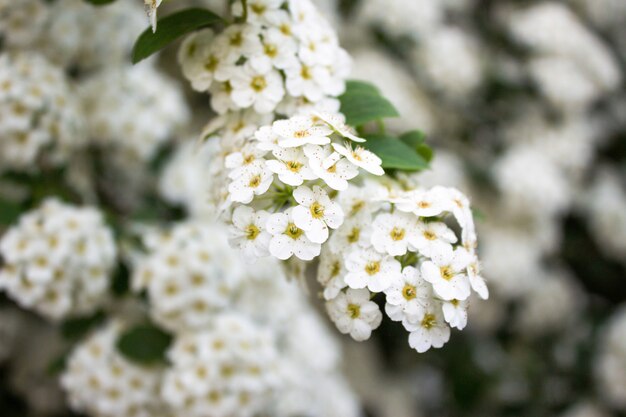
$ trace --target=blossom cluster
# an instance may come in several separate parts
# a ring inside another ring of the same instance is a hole
[[[7,169],[23,171],[33,170],[40,164],[56,166],[66,161],[71,151],[84,145],[85,141],[83,123],[76,99],[63,73],[39,55],[28,53],[2,53],[0,57],[0,136],[0,171]]]
[[[227,307],[232,303],[233,293],[241,283],[242,273],[235,253],[229,248],[223,228],[200,222],[186,222],[176,226],[167,232],[154,232],[146,234],[142,241],[148,252],[136,261],[133,277],[133,289],[138,292],[146,291],[151,303],[150,315],[155,322],[172,331],[177,332],[205,328],[213,319],[214,314]]]
[[[71,408],[95,417],[131,416],[138,417],[167,416],[158,397],[159,387],[162,370],[160,366],[144,367],[125,359],[116,349],[116,342],[124,327],[122,321],[112,321],[79,344],[69,356],[67,367],[61,378],[61,385],[68,394],[68,398]]]
[[[100,72],[80,85],[79,92],[82,106],[86,116],[86,121],[92,141],[102,147],[109,148],[129,154],[141,160],[148,160],[155,155],[159,147],[189,120],[189,113],[179,87],[174,81],[162,74],[153,66],[147,63],[127,69],[113,67]],[[109,88],[112,84],[117,88]],[[148,105],[150,110],[144,111]]]
[[[360,167],[373,175],[382,175],[381,159],[373,153],[358,145],[353,147],[352,142],[363,142],[346,123],[342,114],[314,113],[308,116],[301,115],[276,121],[270,126],[261,127],[254,133],[254,137],[239,150],[226,156],[225,165],[229,170],[228,201],[233,203],[231,243],[242,250],[247,257],[252,258],[271,255],[283,261],[294,256],[302,260],[311,260],[319,255],[322,246],[329,238],[329,229],[338,229],[344,221],[344,213],[340,205],[330,196],[348,187],[348,181],[358,176]]]
[[[209,28],[192,34],[185,40],[179,51],[179,60],[184,74],[195,90],[211,92],[211,107],[219,114],[251,108],[258,113],[266,114],[277,111],[286,114],[292,114],[297,103],[320,103],[329,97],[337,97],[345,88],[344,81],[349,71],[350,58],[340,46],[332,28],[309,0],[286,1],[286,7],[283,0],[255,0],[247,3],[247,22],[229,25],[223,32],[216,34]],[[241,2],[233,2],[232,13],[238,17],[243,17],[244,12]],[[335,111],[338,106],[335,100]]]
[[[378,306],[372,299],[378,292],[385,295],[385,312],[391,320],[400,322],[409,333],[409,345],[421,353],[432,347],[438,348],[448,341],[451,327],[461,329],[466,326],[468,317],[467,311],[472,290],[485,300],[488,296],[488,290],[480,274],[478,258],[475,251],[476,237],[471,209],[467,198],[457,189],[437,186],[429,189],[416,189],[404,190],[391,183],[388,189],[368,182],[364,187],[350,187],[338,196],[346,216],[346,222],[334,232],[321,256],[317,279],[323,286],[328,314],[342,333],[350,334],[355,340],[369,339],[372,330],[380,326],[382,315]],[[452,219],[460,229],[460,238],[450,226]]]
[[[116,248],[111,230],[105,225],[101,213],[93,208],[80,208],[62,203],[55,199],[48,199],[38,208],[23,215],[18,224],[7,231],[0,242],[0,251],[5,263],[0,273],[0,287],[21,305],[34,310],[51,319],[59,319],[69,315],[89,313],[98,308],[105,301],[110,282],[109,277],[115,264],[116,256]]]

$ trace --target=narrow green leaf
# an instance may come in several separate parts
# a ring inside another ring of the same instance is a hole
[[[415,148],[419,145],[423,144],[426,138],[426,134],[418,130],[414,130],[405,133],[400,136],[400,139],[408,145]]]
[[[347,123],[353,126],[358,127],[372,121],[379,120],[389,117],[398,117],[399,114],[395,107],[386,99],[382,96],[377,88],[371,84],[359,81],[348,81],[346,85],[346,91],[339,98],[341,105],[341,111],[346,117]]]
[[[413,130],[406,133],[400,136],[400,140],[401,140],[416,151],[420,155],[428,162],[432,161],[433,156],[433,152],[432,148],[428,146],[425,142],[426,134],[418,130]]]
[[[98,311],[90,316],[67,319],[61,323],[61,333],[64,338],[70,340],[75,340],[82,337],[91,329],[95,326],[103,322],[105,316],[102,311]]]
[[[84,0],[87,2],[93,5],[98,6],[106,5],[114,2],[116,0]]]
[[[0,226],[8,226],[14,224],[19,218],[22,211],[19,203],[17,203],[0,198]]]
[[[221,17],[207,10],[198,8],[190,8],[166,16],[158,20],[157,31],[153,33],[151,28],[147,28],[139,37],[134,46],[132,56],[132,63],[137,63],[165,47],[182,36],[202,28],[211,26],[222,21]]]
[[[172,341],[172,336],[153,325],[149,324],[144,324],[133,327],[121,335],[117,342],[117,348],[127,359],[142,364],[152,364],[165,361],[165,353]]]
[[[367,141],[362,145],[379,156],[382,160],[382,167],[386,169],[395,169],[412,172],[422,170],[428,168],[428,163],[423,157],[405,143],[399,139],[391,136],[383,135],[367,135],[364,137]]]

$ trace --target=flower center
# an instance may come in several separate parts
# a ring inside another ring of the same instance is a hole
[[[436,234],[431,231],[427,230],[425,231],[424,231],[423,235],[426,239],[431,241],[436,240],[437,237]]]
[[[255,225],[253,224],[249,224],[245,230],[245,234],[247,239],[250,240],[255,240],[260,233],[260,229]]]
[[[380,270],[380,262],[376,261],[371,261],[366,263],[365,268],[365,272],[369,275],[371,276],[376,274],[381,271]]]
[[[273,44],[265,44],[264,47],[264,52],[268,57],[272,58],[276,57],[278,52],[278,48]]]
[[[333,278],[339,275],[339,274],[341,270],[341,265],[339,261],[337,261],[332,264],[332,265],[330,273],[330,277]]]
[[[427,201],[419,201],[417,204],[418,207],[423,209],[425,208],[429,208],[431,205],[431,203]]]
[[[450,301],[451,304],[456,307],[459,305],[459,300],[455,299],[454,299]]]
[[[253,77],[251,82],[250,85],[254,91],[259,92],[263,91],[267,86],[267,82],[264,76],[256,76],[254,77]]]
[[[255,156],[252,154],[248,154],[250,155],[245,155],[243,161],[244,164],[247,165],[251,163],[255,160]]]
[[[305,138],[309,136],[309,132],[306,130],[300,130],[293,133],[294,138],[296,138],[300,139]]]
[[[288,24],[284,23],[279,28],[282,34],[287,35],[287,36],[291,35],[291,28]]]
[[[233,46],[241,46],[243,42],[243,37],[242,32],[237,32],[230,37],[230,44]]]
[[[362,159],[359,151],[357,150],[355,150],[351,152],[353,158],[357,161],[361,161]]]
[[[259,186],[261,182],[261,176],[257,174],[250,179],[249,183],[249,187],[251,188],[255,188]]]
[[[326,169],[327,172],[330,173],[335,173],[337,169],[337,167],[335,163],[334,165],[333,165]]]
[[[351,231],[349,235],[347,237],[348,242],[351,243],[355,243],[359,240],[360,236],[360,229],[356,227],[354,227]]]
[[[318,203],[319,202],[314,202],[310,207],[310,212],[313,218],[318,219],[322,218],[324,215],[324,206]]]
[[[303,165],[303,164],[297,161],[288,161],[286,162],[285,163],[286,167],[292,172],[296,173],[299,172]]]
[[[410,285],[406,284],[408,285],[405,285],[402,291],[402,293],[403,297],[407,300],[411,300],[415,298],[416,296],[416,290],[415,286]]]
[[[298,228],[294,223],[289,223],[286,228],[284,234],[291,238],[295,240],[297,239],[304,233],[302,229]]]
[[[347,307],[347,311],[350,317],[350,318],[355,319],[359,317],[360,315],[360,306],[355,304],[349,304]]]
[[[257,3],[255,4],[250,5],[250,9],[256,14],[258,15],[262,15],[266,10],[266,6],[262,4]]]
[[[303,65],[301,69],[301,77],[306,80],[312,79],[312,75],[310,70],[309,67]]]
[[[390,235],[391,239],[395,241],[399,241],[403,239],[405,235],[405,229],[402,229],[395,227],[391,230]]]
[[[436,326],[436,318],[434,314],[433,314],[428,313],[424,315],[424,317],[421,322],[421,326],[425,328],[426,329],[430,329]]]
[[[440,268],[440,274],[442,278],[448,281],[452,279],[455,275],[454,272],[450,266],[443,266],[441,267]]]
[[[219,63],[219,62],[218,58],[213,55],[210,55],[205,62],[204,66],[207,71],[213,72],[215,71]]]

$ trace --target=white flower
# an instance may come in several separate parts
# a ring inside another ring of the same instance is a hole
[[[290,67],[285,70],[286,78],[286,89],[291,96],[298,97],[302,96],[312,102],[317,102],[323,98],[326,90],[325,86],[328,85],[331,80],[330,74],[327,68],[319,65],[311,66],[298,62],[297,65]]]
[[[255,195],[260,195],[266,192],[273,182],[273,174],[263,163],[263,159],[240,169],[240,175],[232,180],[228,187],[229,194],[232,201],[238,202],[246,204],[251,202]]]
[[[263,73],[256,70],[250,65],[244,65],[237,68],[230,80],[230,86],[232,87],[231,98],[236,105],[241,108],[246,108],[253,106],[254,110],[259,113],[269,113],[273,111],[284,96],[284,91],[282,79],[279,73],[275,70],[269,70]]]
[[[332,135],[332,130],[326,126],[314,125],[310,118],[302,116],[296,116],[285,120],[279,120],[273,123],[272,128],[274,133],[280,137],[278,145],[285,148],[302,146],[308,144],[324,145],[330,143],[330,139],[328,136]]]
[[[471,288],[484,300],[489,299],[489,290],[484,279],[480,273],[480,263],[477,258],[476,254],[471,254],[471,259],[467,267],[467,272]]]
[[[239,206],[233,211],[232,220],[233,226],[230,230],[230,243],[242,250],[246,259],[265,256],[269,255],[269,243],[271,236],[265,229],[265,225],[269,217],[269,213],[263,210],[255,212],[252,208],[245,206]]]
[[[347,217],[357,216],[361,213],[373,213],[380,209],[381,203],[372,198],[371,191],[368,187],[362,187],[349,184],[348,188],[339,194],[339,200],[346,216]]]
[[[271,126],[262,126],[254,133],[254,137],[258,148],[265,151],[273,151],[279,149],[278,140],[279,142],[280,138],[277,134],[275,134]]]
[[[267,151],[261,149],[254,143],[247,143],[238,151],[227,155],[224,161],[224,167],[234,170],[229,175],[230,178],[236,178],[241,172],[241,168],[252,164],[267,154]]]
[[[346,120],[344,115],[340,113],[314,112],[314,114],[329,125],[330,125],[333,130],[338,133],[342,136],[355,142],[366,142],[366,140],[357,136],[354,128],[350,126],[345,123]]]
[[[449,340],[450,334],[450,329],[446,324],[442,315],[440,303],[432,303],[429,307],[426,313],[413,325],[406,328],[411,332],[409,336],[409,345],[420,353],[427,352],[431,347],[440,348]]]
[[[333,300],[326,302],[326,307],[330,317],[336,325],[340,332],[344,334],[349,334],[355,341],[363,341],[369,339],[371,332],[379,326],[382,320],[382,315],[376,303],[370,301],[370,292],[364,289],[347,289],[347,292],[340,292]]]
[[[330,187],[335,190],[341,191],[348,188],[348,180],[355,178],[358,174],[358,168],[335,152],[333,152],[331,147],[327,145],[322,146],[314,145],[306,145],[304,148],[304,154],[308,157],[311,170]]]
[[[400,256],[406,254],[409,241],[416,233],[415,225],[416,221],[414,217],[405,213],[382,213],[377,215],[372,224],[372,230],[371,243],[377,251],[388,254],[392,256]]]
[[[333,234],[328,241],[328,246],[333,253],[347,253],[354,248],[366,248],[371,246],[371,229],[370,225],[371,221],[371,216],[365,212],[360,212],[359,214],[346,220]]]
[[[444,302],[442,308],[444,317],[446,322],[450,324],[451,327],[463,330],[467,324],[468,316],[468,312],[469,300],[458,300],[454,299],[449,301]]]
[[[351,163],[375,175],[381,176],[385,173],[382,167],[381,168],[382,161],[378,156],[362,147],[358,146],[353,149],[348,142],[344,145],[333,143],[334,149],[340,154],[346,157]]]
[[[451,248],[451,244],[456,243],[457,238],[453,231],[441,222],[430,222],[426,223],[422,222],[417,222],[416,227],[416,232],[409,237],[409,241],[412,246],[423,255],[428,257],[432,257],[436,254]]]
[[[470,256],[466,250],[462,248],[458,248],[453,251],[451,248],[435,255],[432,260],[426,261],[421,265],[421,271],[424,279],[432,284],[435,293],[445,300],[454,300],[452,299],[464,300],[468,298],[470,294],[470,286],[469,279],[465,272],[465,270],[471,260]]]
[[[443,187],[435,187],[429,190],[417,190],[406,193],[393,201],[396,205],[397,209],[404,212],[411,212],[420,217],[429,217],[436,216],[447,210],[450,202],[449,195]]]
[[[323,295],[326,300],[331,300],[335,298],[343,288],[347,286],[344,279],[346,273],[343,256],[340,253],[332,251],[327,245],[322,252],[317,272],[317,280],[324,288]]]
[[[293,216],[296,226],[304,230],[308,238],[315,243],[324,243],[329,237],[328,227],[335,229],[342,225],[344,216],[343,212],[339,204],[330,200],[327,193],[320,186],[313,186],[312,190],[305,186],[300,186],[294,190],[293,197],[300,204],[293,208]]]
[[[414,321],[422,317],[426,312],[426,308],[432,296],[430,285],[424,281],[418,269],[411,266],[407,266],[402,270],[402,274],[396,275],[390,286],[385,290],[386,300],[385,311],[390,318],[395,321],[403,321],[407,320]]]
[[[401,272],[401,266],[399,262],[392,257],[381,254],[372,249],[354,249],[348,256],[346,262],[346,268],[349,272],[345,278],[345,282],[352,288],[358,289],[367,287],[371,292],[380,292],[387,289]]]
[[[272,153],[278,160],[270,160],[266,161],[267,168],[278,175],[279,180],[286,184],[294,186],[299,186],[306,180],[312,180],[317,178],[309,166],[306,156],[301,148],[277,148]]]
[[[269,249],[271,254],[281,260],[285,260],[294,255],[300,259],[305,260],[310,260],[319,255],[321,249],[321,245],[313,242],[306,236],[305,231],[296,226],[292,209],[289,209],[283,213],[276,213],[271,215],[268,220],[266,226],[267,230],[272,236]]]
[[[157,28],[157,9],[163,0],[144,0],[146,11],[148,15],[151,27],[153,32],[156,32]]]
[[[225,54],[227,61],[233,63],[228,67],[224,67],[224,71],[216,73],[216,78],[220,81],[226,81],[230,79],[237,61],[243,56],[249,56],[262,49],[261,42],[259,36],[260,32],[260,28],[256,26],[243,24],[231,24],[214,40],[215,48]]]
[[[264,73],[268,71],[273,67],[283,70],[297,65],[296,51],[297,47],[294,39],[286,38],[278,28],[270,28],[262,32],[262,49],[249,57],[250,65],[258,71]]]

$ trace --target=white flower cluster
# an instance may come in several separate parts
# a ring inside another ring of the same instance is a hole
[[[118,351],[116,347],[117,340],[124,328],[121,322],[113,321],[89,337],[77,346],[69,357],[66,369],[61,378],[61,385],[68,395],[69,405],[77,411],[84,412],[94,417],[150,417],[167,416],[163,409],[163,404],[159,397],[159,385],[161,380],[162,370],[160,366],[146,367],[138,366],[124,358]]]
[[[322,254],[317,280],[323,285],[328,313],[342,333],[348,333],[357,341],[368,339],[372,330],[380,326],[382,315],[372,298],[376,293],[385,293],[385,312],[392,320],[401,322],[409,334],[409,345],[421,353],[432,347],[439,348],[449,340],[451,326],[462,330],[467,324],[467,310],[472,290],[484,299],[488,298],[488,290],[480,273],[478,260],[475,252],[476,242],[473,219],[468,200],[459,190],[438,186],[428,189],[415,189],[408,191],[396,189],[376,191],[376,186],[370,183],[361,188],[351,187],[340,194],[339,198],[347,218],[344,224],[331,236],[327,249]],[[460,228],[460,239],[449,225],[452,218]]]
[[[0,242],[0,252],[5,262],[0,272],[0,287],[25,308],[32,309],[51,319],[59,319],[72,314],[88,313],[101,306],[109,287],[109,277],[115,263],[116,249],[111,231],[104,223],[102,216],[98,211],[92,208],[79,208],[65,204],[53,199],[48,199],[39,208],[23,215],[20,219],[19,224],[9,229]]]
[[[11,169],[23,171],[36,169],[38,164],[57,165],[65,161],[71,151],[85,144],[82,120],[71,90],[63,73],[39,55],[28,53],[19,53],[13,54],[5,53],[0,56],[0,170]]]
[[[30,44],[36,40],[48,16],[48,9],[42,0],[22,0],[18,2],[11,0],[0,0],[0,39],[6,47],[13,48],[23,47]]]
[[[599,387],[598,391],[607,402],[617,409],[622,410],[626,410],[626,374],[624,370],[626,367],[626,310],[623,306],[610,319],[599,342],[599,356],[596,360],[596,375]]]
[[[163,398],[177,414],[192,417],[215,416],[254,416],[267,407],[270,402],[272,389],[279,383],[277,369],[279,357],[273,332],[262,328],[242,315],[236,314],[223,314],[216,317],[212,325],[208,330],[181,335],[170,350],[168,355],[171,365],[165,373],[162,390]]]
[[[209,29],[197,32],[186,39],[179,50],[179,61],[185,76],[195,90],[211,92],[211,107],[220,114],[252,108],[257,113],[267,114],[276,111],[292,115],[296,104],[324,103],[326,98],[339,96],[345,89],[344,80],[349,73],[350,57],[339,45],[334,31],[309,0],[250,0],[247,5],[247,19],[245,23],[231,25],[218,35]],[[242,2],[234,2],[232,8],[233,14],[239,17],[243,15]],[[335,102],[333,110],[337,110],[339,104]]]
[[[113,67],[99,73],[81,85],[80,93],[89,131],[92,139],[101,146],[109,146],[131,154],[143,160],[151,158],[156,152],[159,146],[169,139],[176,130],[188,120],[189,113],[179,86],[170,79],[163,75],[151,65],[145,63],[131,68],[119,68]]]
[[[252,140],[244,144],[241,149],[228,155],[225,160],[225,165],[229,170],[228,201],[238,203],[232,213],[231,243],[242,250],[247,257],[252,259],[270,254],[278,259],[285,260],[294,256],[302,260],[311,260],[320,254],[321,245],[329,239],[329,229],[337,229],[344,222],[344,212],[338,203],[331,198],[333,193],[347,189],[349,180],[356,178],[361,168],[375,175],[382,175],[381,159],[371,152],[357,145],[353,147],[352,142],[363,142],[346,123],[342,114],[315,113],[308,116],[295,116],[289,119],[275,121],[271,126],[265,126],[256,131]]]
[[[243,272],[239,266],[239,259],[229,246],[223,229],[211,224],[191,222],[184,222],[165,233],[148,234],[144,239],[144,244],[148,250],[148,254],[138,260],[133,277],[133,289],[139,292],[146,289],[150,302],[150,313],[155,322],[174,332],[206,328],[212,322],[214,314],[231,305],[234,291],[240,284]]]
[[[105,7],[97,7],[82,0],[56,0],[49,7],[49,16],[43,29],[37,48],[45,53],[50,60],[66,68],[72,68],[81,71],[91,71],[113,66],[122,65],[129,58],[134,42],[145,27],[145,23],[140,5],[133,1],[115,1]]]

